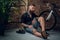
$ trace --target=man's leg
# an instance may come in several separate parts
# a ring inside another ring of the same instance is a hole
[[[37,32],[37,30],[35,29],[33,29],[33,33],[35,36],[42,37],[41,33]]]
[[[39,21],[42,31],[43,32],[41,32],[43,37],[46,38],[47,38],[47,36],[45,28],[46,28],[45,25],[45,21],[43,17],[39,17],[38,21]]]
[[[42,37],[41,33],[39,33],[36,29],[32,27],[33,28],[26,28],[25,30],[30,33],[31,33],[36,36],[38,37]]]
[[[45,21],[43,17],[39,17],[38,19],[38,23],[39,22],[43,32],[44,30],[45,32]]]

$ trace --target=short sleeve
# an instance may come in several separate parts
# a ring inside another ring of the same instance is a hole
[[[24,23],[25,22],[24,18],[25,20],[25,16],[23,14],[21,17],[21,23]]]

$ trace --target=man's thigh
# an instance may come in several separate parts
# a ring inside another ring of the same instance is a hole
[[[33,27],[31,28],[25,28],[26,31],[33,34],[33,32],[34,30],[39,31],[37,30],[39,26],[40,28],[40,24],[37,20],[33,25]]]
[[[40,23],[36,20],[34,24],[33,25],[34,28],[36,29],[40,27]]]

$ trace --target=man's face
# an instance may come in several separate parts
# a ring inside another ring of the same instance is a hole
[[[35,9],[36,7],[32,5],[29,6],[29,11],[33,12],[37,9]]]

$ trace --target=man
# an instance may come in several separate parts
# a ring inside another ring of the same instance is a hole
[[[35,15],[35,13],[34,13],[36,9],[36,6],[34,4],[30,4],[32,5],[29,5],[28,10],[28,12],[24,13],[21,18],[21,23],[25,28],[26,30],[35,35],[35,36],[42,37],[45,39],[47,39],[47,36],[45,28],[45,21],[43,17],[41,16],[37,19],[35,18],[39,16]],[[39,26],[42,30],[40,31],[42,32],[38,32],[37,29]],[[40,27],[40,26],[41,26],[42,27]]]

